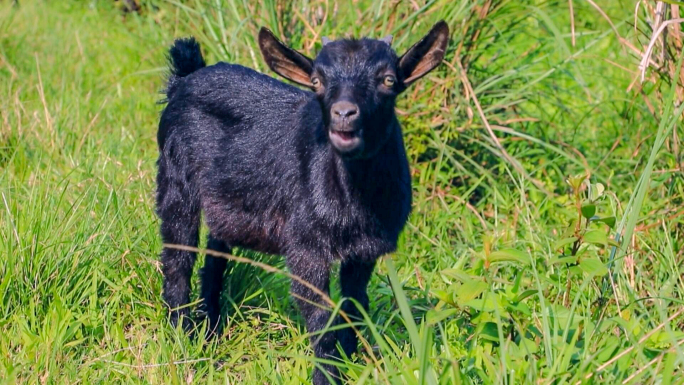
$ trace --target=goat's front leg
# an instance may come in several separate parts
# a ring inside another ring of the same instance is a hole
[[[367,286],[370,279],[376,263],[375,260],[370,261],[353,259],[355,257],[350,257],[342,261],[340,268],[340,277],[341,293],[343,297],[355,299],[367,312],[369,307],[369,301],[367,293]],[[349,327],[338,330],[337,337],[346,355],[350,356],[357,350],[358,340],[357,335],[350,325]],[[351,301],[347,300],[342,304],[341,309],[354,320],[355,318],[360,319],[361,314],[356,304]]]
[[[292,280],[291,287],[291,292],[298,306],[301,313],[305,319],[307,330],[311,335],[310,340],[316,357],[324,359],[335,359],[340,357],[336,347],[336,334],[333,330],[321,334],[330,320],[331,315],[330,306],[320,294],[329,295],[330,270],[330,263],[324,257],[320,257],[314,253],[293,253],[288,256],[288,266],[292,274],[299,277],[317,289],[316,291],[296,280]],[[316,368],[313,373],[313,384],[318,385],[326,385],[330,383],[322,371]],[[324,368],[332,378],[339,378],[339,372],[335,366],[324,364]]]

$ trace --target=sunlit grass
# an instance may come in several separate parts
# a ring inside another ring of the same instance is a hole
[[[339,364],[351,383],[445,384],[468,383],[681,383],[684,354],[682,326],[683,197],[681,105],[666,78],[651,77],[643,84],[632,85],[640,58],[615,36],[615,31],[589,2],[573,0],[575,33],[573,46],[568,1],[373,1],[250,2],[233,0],[144,1],[143,14],[122,14],[111,1],[47,2],[36,1],[0,2],[0,382],[31,383],[307,383],[313,363],[304,327],[288,294],[288,277],[243,264],[232,264],[223,300],[226,319],[225,336],[207,343],[170,328],[161,298],[158,223],[154,211],[156,135],[166,50],[174,37],[192,34],[202,43],[209,63],[224,59],[266,71],[254,39],[259,26],[266,25],[290,44],[313,57],[323,37],[395,35],[393,46],[402,53],[437,20],[446,19],[454,32],[444,65],[401,97],[398,107],[414,177],[414,210],[397,253],[380,263],[370,286],[371,308],[360,329],[370,349]],[[618,248],[585,241],[571,261],[572,243],[557,245],[573,235],[578,214],[568,177],[581,174],[607,188],[596,204],[596,217],[616,217],[615,230],[599,223],[587,229],[626,239]],[[639,48],[651,38],[641,10],[637,32],[633,28],[633,1],[597,2],[623,37]],[[282,258],[235,251],[283,270]],[[506,158],[486,128],[487,123],[513,161]],[[475,95],[463,84],[466,75]]]

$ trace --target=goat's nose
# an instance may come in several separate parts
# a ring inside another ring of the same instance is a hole
[[[355,118],[358,113],[358,109],[357,105],[347,101],[341,101],[333,104],[332,107],[332,112],[335,117],[351,119],[351,118]]]

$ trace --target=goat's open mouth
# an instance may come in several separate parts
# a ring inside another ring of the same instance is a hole
[[[337,136],[342,140],[349,141],[354,139],[357,135],[358,134],[354,131],[337,131],[333,130],[332,133]]]
[[[350,151],[356,149],[361,142],[360,130],[346,131],[337,130],[331,129],[329,132],[329,137],[334,147],[341,151]]]

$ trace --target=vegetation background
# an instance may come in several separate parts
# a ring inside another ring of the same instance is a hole
[[[313,364],[305,332],[288,293],[288,277],[244,264],[232,265],[224,299],[227,324],[223,338],[206,344],[169,327],[160,295],[158,222],[154,213],[156,134],[165,69],[165,52],[174,37],[195,35],[201,42],[209,63],[225,59],[269,73],[254,42],[259,26],[266,25],[294,47],[314,57],[322,37],[395,35],[394,47],[402,53],[439,19],[446,19],[453,33],[444,65],[402,95],[398,106],[414,176],[414,210],[397,253],[384,259],[370,285],[371,310],[359,329],[366,341],[359,354],[339,364],[350,383],[447,384],[470,383],[684,383],[684,319],[684,205],[681,48],[680,1],[624,0],[263,0],[142,0],[139,12],[124,12],[122,3],[103,1],[0,1],[0,383],[164,383],[306,384]],[[282,269],[282,258],[235,252]],[[642,83],[640,69],[642,58],[649,65]],[[673,20],[661,34],[653,32],[667,20]]]

